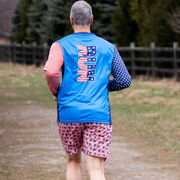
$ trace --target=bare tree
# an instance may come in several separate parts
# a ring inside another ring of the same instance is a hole
[[[5,36],[10,32],[12,25],[12,20],[11,20],[14,14],[14,11],[16,6],[19,1],[20,0],[0,0],[0,34],[1,36]]]
[[[179,8],[178,6],[170,16],[169,20],[168,21],[171,26],[176,33],[180,34],[180,5]]]

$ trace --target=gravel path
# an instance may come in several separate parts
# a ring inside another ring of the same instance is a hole
[[[38,106],[36,103],[29,101],[25,103],[19,104],[10,103],[0,108],[0,180],[38,179],[36,180],[45,179],[64,179],[65,169],[65,154],[61,144],[56,123],[56,111],[54,110]],[[151,164],[141,158],[143,152],[138,152],[135,144],[126,143],[126,139],[122,137],[113,137],[113,142],[111,148],[111,157],[106,162],[105,167],[107,180],[180,180],[180,174],[175,173],[173,170],[174,164],[160,164],[159,162]],[[83,170],[82,172],[84,179],[88,179],[86,170],[85,169],[85,158],[83,154]]]

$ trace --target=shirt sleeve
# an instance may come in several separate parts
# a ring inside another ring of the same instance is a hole
[[[60,76],[61,68],[64,62],[64,59],[62,49],[59,43],[53,43],[50,49],[50,50],[47,62],[46,63],[43,70],[44,70],[46,79],[47,81],[48,86],[51,92],[54,96],[57,96],[58,94],[60,83]]]
[[[131,83],[131,78],[125,65],[117,49],[115,48],[113,60],[112,65],[112,72],[111,72],[113,76],[114,79],[109,81],[108,88],[109,91],[116,91],[124,89],[129,87]]]

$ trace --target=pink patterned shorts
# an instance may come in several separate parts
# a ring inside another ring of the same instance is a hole
[[[74,155],[81,149],[85,154],[103,158],[108,158],[110,154],[110,147],[112,136],[112,125],[108,124],[96,123],[62,123],[58,122],[59,129],[59,133],[62,141],[63,146],[66,152],[71,155]]]

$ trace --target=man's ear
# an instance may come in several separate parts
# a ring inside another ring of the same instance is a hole
[[[92,15],[90,22],[90,24],[93,24],[94,16]]]
[[[70,22],[73,27],[74,23],[74,22],[72,17],[70,17]]]

